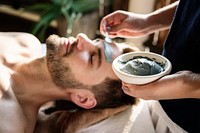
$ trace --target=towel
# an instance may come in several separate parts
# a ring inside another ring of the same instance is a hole
[[[180,127],[169,118],[162,108],[159,102],[154,100],[140,100],[140,102],[137,106],[133,106],[131,107],[127,110],[110,117],[100,122],[83,129],[77,132],[78,133],[188,133]]]
[[[78,131],[78,133],[155,133],[149,109],[147,105],[144,101],[141,101],[137,106],[133,106],[131,107],[127,110],[110,117],[96,124],[92,125],[89,127]]]

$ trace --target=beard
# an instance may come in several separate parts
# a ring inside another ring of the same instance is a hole
[[[60,56],[59,52],[59,48],[61,47],[58,40],[59,40],[60,37],[56,35],[51,35],[46,41],[47,49],[47,53],[46,57],[47,63],[47,67],[49,71],[53,82],[58,86],[62,88],[75,88],[80,87],[83,85],[76,80],[75,79],[70,69],[69,64],[64,60],[69,56],[70,56],[73,50],[70,50],[70,53],[65,57]]]

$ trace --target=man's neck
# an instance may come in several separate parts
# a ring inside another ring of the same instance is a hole
[[[45,58],[40,58],[25,64],[23,64],[17,67],[11,76],[12,84],[11,86],[19,102],[22,106],[26,106],[28,105],[35,106],[35,108],[39,108],[42,104],[60,97],[60,98],[64,97],[60,90],[62,90],[63,89],[58,89],[58,87],[52,82],[51,77],[47,68]]]
[[[11,91],[14,97],[14,103],[20,108],[17,108],[21,111],[25,118],[26,128],[26,132],[33,132],[34,126],[35,126],[38,113],[39,110],[42,105],[50,101],[53,101],[59,99],[66,99],[66,92],[63,91],[65,90],[59,88],[52,82],[50,74],[48,70],[46,61],[45,57],[43,57],[30,61],[32,62],[25,62],[22,64],[18,64],[8,70],[11,70],[10,75],[10,86],[8,91]]]

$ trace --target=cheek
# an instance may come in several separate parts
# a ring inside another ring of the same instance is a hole
[[[80,65],[80,63],[85,64],[87,64],[89,59],[89,54],[87,52],[83,52],[83,53],[77,55],[77,59],[74,60],[77,61]]]
[[[101,73],[107,73],[107,77],[111,78],[112,79],[119,79],[115,74],[112,68],[112,65],[110,63],[106,63],[106,64],[103,69],[103,72]]]
[[[84,53],[80,54],[75,54],[66,59],[66,60],[69,65],[71,69],[75,69],[76,71],[80,71],[82,69],[86,69],[86,68],[88,64],[88,60],[89,56],[88,53]]]
[[[84,52],[80,53],[74,54],[72,56],[68,57],[67,61],[72,72],[75,78],[75,79],[84,84],[91,85],[97,84],[102,82],[106,77],[115,78],[113,79],[118,79],[114,73],[112,69],[112,65],[110,63],[104,62],[103,63],[100,69],[96,70],[97,69],[92,69],[89,64],[91,62],[88,62],[89,57],[88,53]]]
[[[64,58],[63,61],[63,62],[67,62],[67,63],[69,66],[72,72],[75,76],[78,75],[78,77],[83,78],[84,75],[85,77],[85,72],[89,71],[88,70],[88,55],[87,53],[84,53],[80,54],[75,54],[69,57],[65,60]]]
[[[88,52],[81,52],[75,53],[74,51],[74,55],[73,53],[69,58],[68,56],[68,62],[70,62],[72,64],[81,64],[79,63],[83,64],[87,64],[88,62],[89,56],[90,56]]]

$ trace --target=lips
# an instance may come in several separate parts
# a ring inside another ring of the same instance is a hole
[[[70,43],[69,39],[63,39],[62,41],[61,39],[62,49],[63,52],[61,52],[62,54],[60,55],[66,56],[68,54]]]
[[[65,37],[63,44],[63,45],[65,52],[65,56],[72,52],[73,48],[73,45],[77,44],[76,43],[76,39],[73,37],[69,37],[67,40]]]
[[[68,51],[70,44],[70,40],[68,39],[64,41],[64,47],[67,54],[68,52]]]

